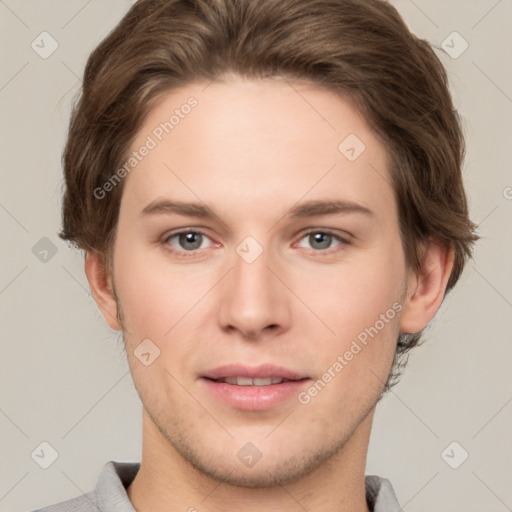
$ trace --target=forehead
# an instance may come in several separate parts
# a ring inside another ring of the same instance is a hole
[[[277,207],[291,205],[307,195],[307,199],[321,198],[358,200],[362,203],[373,203],[373,207],[388,208],[394,200],[389,180],[386,150],[374,135],[366,120],[355,111],[350,102],[327,90],[311,84],[280,79],[248,80],[236,76],[208,84],[194,83],[167,93],[156,102],[132,143],[131,152],[137,152],[145,146],[150,147],[126,178],[123,202],[141,205],[165,195],[182,200],[203,200],[217,207],[238,206],[245,210],[263,204]]]

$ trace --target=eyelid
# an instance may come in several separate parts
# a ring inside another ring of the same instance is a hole
[[[189,227],[187,228],[180,228],[176,230],[172,230],[167,232],[162,236],[162,240],[165,241],[172,237],[182,234],[191,233],[195,233],[200,234],[209,238],[210,238],[208,234],[201,228],[196,228]]]
[[[344,234],[339,233],[337,230],[328,228],[319,228],[309,228],[300,232],[297,236],[299,240],[303,239],[305,236],[310,235],[316,233],[320,233],[327,234],[339,240],[340,242],[348,244],[353,237],[349,232],[343,232]]]

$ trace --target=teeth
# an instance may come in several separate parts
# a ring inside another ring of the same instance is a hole
[[[236,385],[243,386],[249,386],[254,384],[252,379],[251,378],[243,377],[235,377],[236,382]]]
[[[257,386],[264,386],[271,385],[272,383],[272,379],[270,378],[254,378],[253,380],[253,384]]]
[[[245,386],[266,386],[274,384],[278,384],[282,382],[287,379],[277,378],[256,378],[252,379],[247,377],[238,376],[236,377],[228,377],[224,379],[220,379],[219,381],[234,385]]]

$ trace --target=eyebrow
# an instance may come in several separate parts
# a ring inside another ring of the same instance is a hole
[[[359,213],[368,216],[375,216],[375,213],[365,206],[352,201],[342,200],[313,200],[301,203],[291,208],[285,215],[292,218],[300,218],[331,214],[346,213]],[[141,212],[140,216],[145,216],[161,214],[170,214],[174,213],[186,216],[210,219],[219,217],[209,207],[201,203],[197,203],[177,201],[173,201],[166,199],[160,199],[152,202],[145,207]]]

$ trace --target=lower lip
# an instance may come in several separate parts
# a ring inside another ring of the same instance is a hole
[[[291,381],[265,386],[240,386],[211,380],[206,378],[202,378],[209,392],[230,406],[239,409],[250,411],[261,411],[270,409],[298,395],[302,389],[308,385],[310,379],[306,379],[295,381]]]

